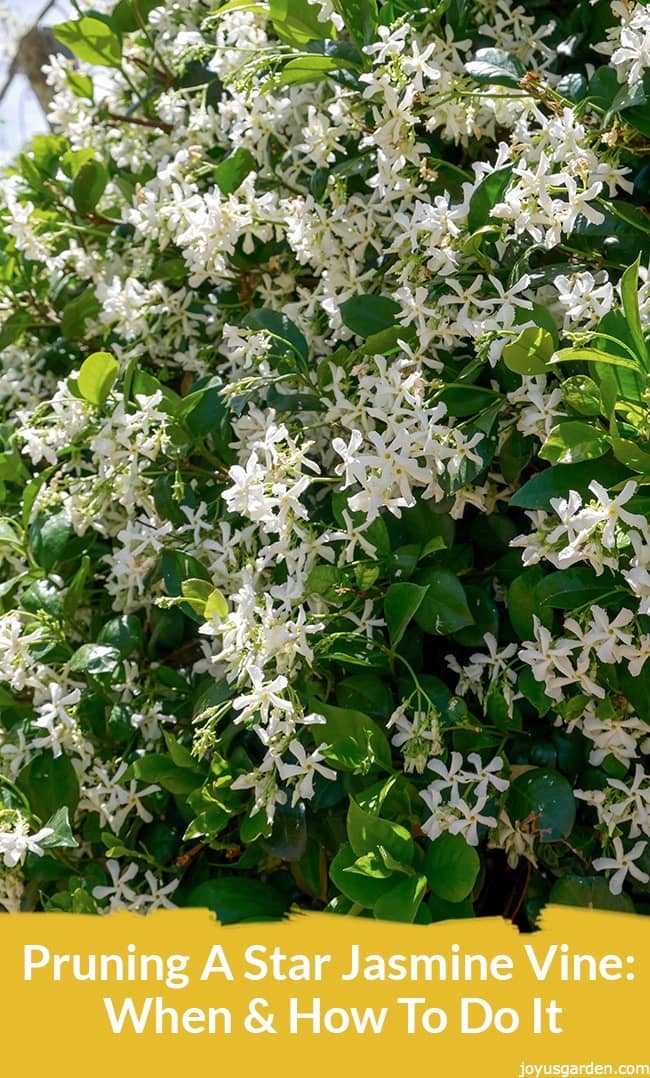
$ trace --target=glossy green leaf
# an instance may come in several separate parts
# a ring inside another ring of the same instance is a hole
[[[367,338],[384,330],[394,325],[401,312],[401,308],[399,304],[388,298],[376,295],[354,296],[346,301],[340,306],[340,313],[344,324],[356,335]]]
[[[325,718],[326,723],[311,727],[317,745],[324,741],[332,748],[334,757],[338,757],[336,767],[342,770],[356,770],[364,765],[374,763],[391,768],[391,750],[384,731],[365,713],[351,708],[341,708],[313,699],[311,702],[312,710]]]
[[[347,818],[347,833],[350,844],[357,857],[376,850],[380,846],[384,847],[393,858],[401,864],[410,866],[413,862],[415,851],[413,839],[407,830],[400,825],[368,812],[361,808],[351,796]]]
[[[424,632],[434,635],[443,635],[457,631],[467,625],[472,625],[474,620],[468,604],[466,593],[458,577],[447,569],[430,569],[418,575],[418,582],[427,586],[427,591],[415,614],[415,620]]]
[[[541,458],[555,464],[575,463],[600,457],[609,451],[610,441],[608,434],[597,425],[575,420],[562,420],[551,429],[539,452]]]
[[[52,833],[45,838],[40,840],[40,846],[43,848],[74,848],[80,845],[73,835],[70,824],[69,815],[69,807],[66,805],[58,809],[46,822],[44,826],[51,829]]]
[[[568,496],[569,491],[575,490],[585,498],[591,497],[588,490],[589,483],[595,478],[593,463],[585,461],[574,464],[558,464],[543,470],[535,475],[516,492],[510,500],[510,504],[524,509],[550,509],[550,499]],[[629,476],[629,471],[614,459],[604,458],[598,462],[598,479],[605,487],[610,488],[623,481]]]
[[[429,886],[436,895],[450,902],[462,902],[472,891],[480,870],[480,861],[477,851],[469,845],[462,835],[454,835],[446,832],[431,842],[426,851],[424,869]]]
[[[71,192],[74,204],[80,214],[88,215],[94,211],[106,187],[108,180],[108,173],[104,165],[95,160],[88,160],[77,170],[72,183]]]
[[[387,878],[379,878],[364,874],[349,871],[357,861],[357,856],[352,848],[348,843],[344,843],[337,852],[330,866],[330,878],[339,891],[354,903],[358,904],[366,908],[372,909],[383,895],[388,894],[401,878],[396,874],[391,873]]]
[[[400,881],[378,899],[374,906],[374,915],[377,919],[405,923],[412,923],[415,919],[426,892],[427,881],[424,875],[414,875]]]
[[[258,880],[237,876],[223,876],[220,878],[207,880],[195,887],[191,892],[186,904],[192,907],[207,907],[215,912],[222,925],[244,922],[262,922],[280,919],[287,910],[288,903],[284,896],[270,884]]]
[[[500,85],[514,85],[524,76],[525,69],[519,60],[509,52],[503,49],[491,47],[478,49],[472,60],[465,64],[466,70],[476,81]]]
[[[550,362],[554,364],[580,362],[591,362],[616,367],[620,367],[639,372],[639,364],[623,356],[613,355],[601,350],[593,348],[567,348],[559,350]]]
[[[247,176],[258,167],[257,162],[250,151],[244,147],[238,147],[235,151],[223,160],[214,170],[214,180],[224,196],[231,195],[237,191]]]
[[[516,339],[505,346],[502,354],[505,365],[511,370],[516,373],[529,376],[545,373],[549,362],[555,350],[554,342],[551,334],[541,327],[526,327]]]
[[[336,38],[336,32],[332,24],[328,20],[320,21],[318,17],[320,13],[318,7],[308,3],[308,0],[269,0],[269,16],[276,32],[281,39],[293,47],[301,48],[311,41],[326,38]]]
[[[598,386],[594,380],[585,375],[577,375],[567,379],[562,386],[563,401],[580,414],[586,416],[598,416],[604,413],[604,407]]]
[[[405,582],[390,585],[384,597],[384,611],[391,641],[391,645],[395,647],[402,638],[407,627],[413,618],[427,593],[427,588],[413,583]]]
[[[122,45],[120,37],[107,23],[90,15],[84,15],[78,20],[61,23],[53,27],[54,36],[72,51],[77,58],[88,63],[112,67],[120,67],[122,60]]]
[[[77,386],[82,397],[90,403],[101,408],[106,402],[111,389],[119,374],[119,365],[116,359],[110,354],[106,352],[95,352],[85,359],[81,366],[77,381]]]
[[[378,21],[378,9],[377,0],[338,0],[337,7],[343,17],[347,29],[360,45],[367,45],[375,40]]]
[[[15,783],[28,799],[33,812],[43,821],[50,819],[64,806],[74,815],[80,796],[79,783],[75,769],[69,757],[62,753],[56,758],[50,750],[45,750],[36,754],[26,766],[21,769]]]
[[[576,805],[570,783],[559,772],[546,768],[533,768],[518,776],[511,785],[507,798],[507,809],[514,822],[529,820],[533,821],[541,843],[550,843],[569,836],[575,823]]]

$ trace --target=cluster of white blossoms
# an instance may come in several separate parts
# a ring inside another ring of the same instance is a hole
[[[267,837],[277,816],[318,798],[340,779],[327,697],[358,667],[397,679],[383,600],[386,585],[439,570],[462,581],[473,572],[469,543],[483,544],[480,520],[502,520],[523,468],[568,412],[571,398],[554,368],[519,371],[501,358],[526,329],[581,342],[626,302],[615,271],[564,250],[607,221],[608,200],[632,192],[630,161],[586,104],[577,109],[552,73],[554,29],[507,0],[471,4],[472,31],[455,33],[435,17],[379,25],[356,70],[344,51],[335,78],[291,78],[290,50],[263,3],[207,13],[202,2],[165,0],[149,14],[147,33],[126,36],[121,62],[92,90],[92,67],[51,58],[52,135],[66,137],[55,165],[39,144],[26,157],[44,170],[42,207],[20,171],[0,182],[0,224],[29,314],[17,324],[11,291],[0,280],[0,400],[10,427],[0,455],[0,485],[22,482],[20,522],[0,526],[0,552],[9,583],[0,587],[0,705],[10,710],[0,729],[0,774],[15,782],[44,751],[71,765],[77,860],[104,840],[107,878],[88,891],[102,910],[169,906],[185,854],[163,861],[170,880],[159,880],[137,836],[155,834],[157,796],[188,794],[193,776],[209,792],[173,825],[216,851],[236,849],[227,814],[258,820]],[[498,696],[513,725],[524,697],[519,674],[528,668],[550,702],[554,723],[587,739],[592,766],[609,758],[624,769],[606,788],[578,794],[597,814],[604,842],[647,835],[646,723],[602,670],[624,666],[637,679],[650,652],[650,540],[639,485],[631,479],[611,493],[595,479],[586,495],[571,489],[532,514],[526,535],[504,529],[506,557],[521,549],[523,567],[586,568],[611,583],[618,605],[587,601],[553,624],[534,614],[534,638],[520,643],[497,627],[505,586],[486,568],[492,622],[468,615],[480,638],[461,638],[457,626],[427,628],[440,672],[478,714]],[[447,831],[536,864],[534,826],[511,818],[503,804],[511,781],[504,727],[486,752],[459,753],[445,709],[396,681],[377,706],[399,770],[415,781],[431,769],[437,777],[420,793],[429,814],[420,826],[430,841]],[[650,21],[645,5],[614,2],[617,25],[603,45],[620,82],[637,83],[650,63]],[[40,854],[38,837],[19,826],[0,838],[5,867],[0,902],[10,909],[20,902],[24,853]],[[471,74],[477,36],[510,56],[515,71],[493,80]],[[115,356],[120,372],[93,393],[84,390],[82,356],[100,350]],[[309,0],[324,39],[346,31],[338,4]],[[438,545],[407,530],[421,507],[440,523]],[[650,316],[650,280],[642,267],[635,301],[644,324]],[[148,771],[167,751],[189,784],[164,770]],[[84,168],[101,190],[91,205],[82,182]],[[367,773],[352,752],[342,770]],[[455,529],[466,525],[468,539],[453,547]]]
[[[420,794],[431,815],[422,824],[423,831],[432,841],[447,831],[453,835],[462,835],[471,846],[477,846],[482,832],[489,828],[497,828],[497,820],[491,813],[489,802],[495,792],[501,794],[508,789],[509,781],[501,775],[504,762],[498,755],[485,764],[478,753],[470,753],[467,758],[470,768],[466,768],[462,754],[452,751],[448,765],[439,759],[430,759],[428,766],[438,776]]]
[[[610,56],[612,64],[616,71],[619,82],[633,86],[641,80],[650,66],[650,14],[645,3],[636,3],[631,0],[615,0],[610,7],[617,20],[616,24],[607,30],[607,40],[598,46],[598,51]]]

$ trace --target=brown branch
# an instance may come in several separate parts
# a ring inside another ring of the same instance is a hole
[[[172,125],[159,121],[153,121],[142,118],[111,113],[104,113],[103,118],[117,122],[127,123],[138,126],[146,127],[154,129],[158,129],[166,133],[171,133],[173,129]]]

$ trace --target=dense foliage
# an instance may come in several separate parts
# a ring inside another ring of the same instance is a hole
[[[545,901],[650,910],[650,669],[649,410],[650,234],[650,7],[625,0],[511,6],[509,0],[386,0],[234,0],[216,8],[197,0],[121,0],[111,12],[83,11],[56,31],[78,60],[51,59],[52,135],[36,137],[0,182],[0,557],[0,902],[6,909],[96,911],[208,904],[226,921],[282,915],[291,905],[419,922],[497,912],[532,925]]]

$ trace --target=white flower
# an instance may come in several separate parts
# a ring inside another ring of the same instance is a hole
[[[453,820],[449,825],[448,829],[451,834],[462,834],[470,846],[477,846],[479,842],[478,826],[495,827],[497,822],[495,817],[483,815],[483,809],[487,802],[487,797],[479,797],[472,806],[465,800],[460,798],[454,802],[453,807],[460,817]]]
[[[597,480],[592,480],[589,485],[589,490],[594,494],[596,502],[584,509],[581,515],[581,521],[582,527],[588,530],[602,523],[604,524],[601,539],[603,546],[610,549],[615,546],[615,531],[617,523],[621,521],[631,527],[640,528],[643,534],[647,526],[646,518],[638,514],[633,514],[622,508],[636,493],[637,485],[633,480],[629,480],[618,495],[612,500],[603,486]]]
[[[135,891],[127,885],[138,874],[138,866],[135,862],[131,862],[123,868],[117,860],[111,858],[106,861],[106,867],[112,883],[105,885],[98,885],[94,887],[92,893],[95,898],[102,900],[109,897],[108,911],[132,907],[137,897]]]
[[[595,859],[592,863],[595,870],[600,871],[614,870],[614,874],[610,877],[609,886],[611,893],[617,895],[621,893],[623,885],[628,873],[640,882],[645,883],[650,882],[650,876],[639,868],[634,862],[645,853],[648,845],[646,841],[639,841],[629,850],[625,852],[621,838],[615,836],[612,842],[614,849],[614,856]]]
[[[336,780],[336,772],[321,762],[324,758],[321,750],[327,747],[325,742],[308,755],[303,745],[295,738],[290,742],[289,749],[297,760],[297,764],[278,762],[278,771],[284,780],[294,778],[300,780],[294,785],[292,804],[294,805],[301,799],[311,799],[314,793],[313,783],[316,772],[331,781]]]
[[[451,755],[449,765],[445,765],[441,759],[430,759],[427,767],[440,777],[431,783],[431,788],[438,791],[450,790],[450,802],[455,803],[458,798],[458,783],[464,781],[464,775],[462,770],[463,758],[461,753],[454,751]]]
[[[169,897],[177,889],[180,880],[173,880],[165,884],[161,883],[150,870],[145,870],[145,879],[150,889],[150,893],[141,893],[137,895],[134,905],[136,909],[146,909],[148,913],[159,908],[175,908],[174,904]]]
[[[44,851],[40,843],[54,833],[52,828],[45,826],[30,836],[28,823],[20,816],[11,831],[0,830],[0,853],[7,868],[13,868],[24,862],[27,853],[32,853],[38,856],[42,856]]]
[[[263,723],[268,723],[271,708],[291,714],[294,710],[292,703],[284,697],[279,695],[288,685],[288,679],[282,674],[269,681],[265,681],[263,671],[258,667],[252,665],[248,667],[247,674],[252,684],[252,692],[238,696],[233,701],[233,707],[240,712],[236,720],[239,724],[259,712]]]
[[[595,604],[591,608],[592,621],[590,629],[585,635],[582,642],[585,647],[594,649],[597,656],[604,663],[614,663],[629,654],[633,634],[621,631],[634,617],[633,612],[623,609],[610,621],[605,611],[599,606]]]
[[[478,800],[488,795],[490,786],[501,793],[508,789],[510,784],[508,780],[498,774],[503,769],[504,761],[500,756],[495,757],[486,764],[482,763],[479,753],[470,753],[467,758],[468,762],[472,764],[475,772],[465,771],[465,782],[477,782],[472,792]]]

